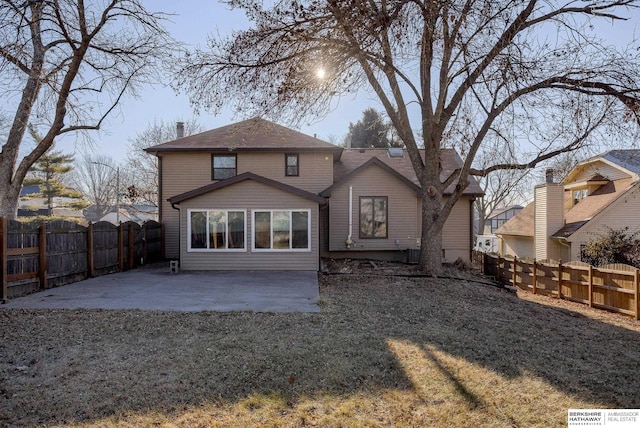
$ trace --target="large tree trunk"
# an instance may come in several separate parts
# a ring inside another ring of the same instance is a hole
[[[0,164],[0,188],[0,217],[3,217],[11,219],[15,219],[17,216],[18,203],[21,186],[17,186],[16,183],[11,183],[10,176],[11,178],[11,170],[5,171],[4,166]]]
[[[442,237],[443,227],[440,220],[441,212],[441,203],[435,198],[430,196],[427,192],[423,192],[422,205],[422,224],[421,247],[419,262],[419,269],[424,272],[437,274],[442,271]]]
[[[444,223],[443,216],[443,186],[440,179],[440,172],[441,168],[439,139],[436,137],[431,139],[424,156],[424,165],[421,176],[422,216],[422,224],[421,247],[419,266],[420,270],[431,273],[439,273],[442,269],[442,232]]]

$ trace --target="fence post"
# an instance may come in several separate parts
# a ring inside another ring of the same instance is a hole
[[[135,258],[134,254],[135,250],[134,245],[134,231],[133,224],[129,224],[128,229],[128,269],[132,269],[134,268]]]
[[[488,270],[487,268],[488,264],[488,257],[487,253],[482,252],[482,273],[486,275]]]
[[[537,261],[534,257],[533,262],[533,266],[532,285],[532,290],[533,294],[536,294],[537,292]]]
[[[499,254],[498,255],[497,259],[496,274],[496,280],[499,282],[501,282],[501,258]]]
[[[161,259],[165,259],[165,232],[164,223],[160,223],[160,247],[161,247],[160,251],[160,255]]]
[[[46,230],[46,225],[43,221],[39,227],[39,241],[38,245],[39,247],[38,251],[39,255],[39,272],[40,290],[46,289],[48,285],[47,272],[47,256],[46,251],[47,247]]]
[[[90,223],[87,228],[87,254],[88,276],[93,277],[95,276],[95,272],[94,245],[94,228],[93,223]]]
[[[560,299],[562,299],[562,275],[563,269],[562,262],[561,258],[558,262],[558,287],[557,285],[558,297]]]
[[[148,227],[147,229],[147,224],[146,222],[142,224],[143,238],[143,254],[142,263],[143,265],[147,263],[148,257],[147,236]]]
[[[636,268],[635,273],[634,281],[635,285],[635,319],[638,320],[640,319],[640,270]]]
[[[3,304],[8,302],[8,292],[7,269],[7,221],[5,217],[0,217],[0,282],[1,294],[0,299]]]
[[[588,290],[589,296],[588,301],[589,307],[593,307],[593,266],[589,265],[588,278]],[[636,277],[637,279],[637,274]],[[637,292],[636,295],[637,297]]]
[[[123,271],[124,269],[124,242],[122,223],[121,223],[117,226],[118,248],[118,267],[119,271]]]
[[[514,287],[517,287],[517,263],[518,261],[517,256],[514,255],[513,265],[512,282]]]

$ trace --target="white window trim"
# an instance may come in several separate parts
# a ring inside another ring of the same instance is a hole
[[[311,209],[292,209],[284,208],[282,209],[256,209],[252,210],[251,220],[252,222],[252,231],[251,248],[252,252],[274,252],[278,253],[287,252],[295,252],[299,253],[304,252],[311,252],[312,241],[311,222]],[[269,212],[271,216],[270,229],[270,238],[271,246],[273,246],[273,211],[289,211],[290,239],[290,246],[292,245],[292,241],[291,237],[293,236],[291,216],[293,212],[307,212],[307,248],[291,248],[287,249],[259,248],[255,248],[255,217],[256,213]]]
[[[236,253],[247,252],[247,209],[217,208],[194,208],[187,210],[187,252],[196,253]],[[209,230],[209,211],[224,211],[226,214],[226,235],[228,238],[228,212],[242,212],[244,215],[244,237],[243,248],[227,248],[223,249],[201,248],[191,248],[191,212],[206,212],[207,216],[206,227],[207,245],[209,244],[208,240],[210,235]]]

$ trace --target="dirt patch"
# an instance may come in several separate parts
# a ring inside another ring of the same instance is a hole
[[[414,267],[382,264],[370,268],[361,262],[349,275],[320,275],[321,314],[187,313],[124,311],[0,310],[0,426],[297,426],[309,425],[332,426],[559,426],[565,424],[568,407],[640,408],[640,380],[636,375],[640,360],[636,345],[640,337],[640,322],[569,302],[523,293],[516,294],[464,279],[416,278],[373,275],[375,271],[411,273]]]

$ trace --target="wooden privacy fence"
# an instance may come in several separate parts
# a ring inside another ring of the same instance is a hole
[[[72,222],[59,220],[40,224],[24,223],[0,217],[0,300],[4,302],[11,298],[113,272],[120,271],[161,259],[163,246],[163,229],[160,223],[153,221],[146,222],[142,225],[132,222],[123,223],[117,226],[107,222],[99,222],[85,227]]]
[[[589,305],[589,306],[630,315],[640,320],[640,270],[631,266],[620,264],[612,264],[596,268],[586,263],[576,261],[567,263],[550,260],[520,259],[510,256],[502,257],[498,255],[474,252],[474,264],[481,269],[483,273],[495,277],[497,281],[539,294],[565,299]]]

